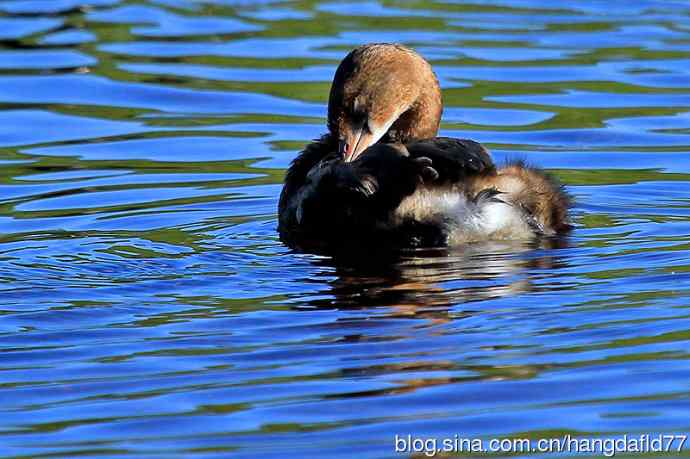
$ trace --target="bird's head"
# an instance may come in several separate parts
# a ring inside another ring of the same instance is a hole
[[[392,141],[404,142],[436,136],[440,123],[442,108],[441,90],[438,81],[429,64],[419,54],[401,45],[387,44],[371,44],[359,47],[350,52],[340,64],[336,72],[331,89],[328,110],[328,125],[330,133],[339,143],[338,150],[345,162],[353,161],[370,146],[385,138]]]

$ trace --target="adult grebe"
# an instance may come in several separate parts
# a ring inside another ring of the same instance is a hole
[[[479,144],[470,140],[437,137],[442,111],[441,89],[429,63],[413,50],[397,44],[368,44],[352,50],[339,65],[331,87],[328,109],[328,133],[305,148],[292,163],[287,173],[279,204],[279,233],[288,245],[300,248],[326,248],[340,245],[385,244],[400,247],[439,246],[494,239],[526,239],[541,235],[553,235],[567,231],[570,227],[567,221],[568,196],[556,182],[542,171],[515,162],[497,170],[487,151]]]

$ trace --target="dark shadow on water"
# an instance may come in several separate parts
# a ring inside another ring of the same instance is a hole
[[[336,278],[325,282],[330,288],[326,296],[302,304],[296,308],[338,309],[392,308],[390,317],[425,317],[447,320],[450,316],[450,309],[456,305],[538,291],[547,287],[534,284],[530,278],[538,272],[541,277],[567,266],[567,262],[560,249],[566,249],[570,246],[568,237],[528,242],[507,241],[478,243],[452,248],[421,249],[400,251],[367,249],[358,251],[351,248],[313,261],[317,266],[328,268],[321,271],[325,275]],[[548,289],[558,288],[551,284]]]

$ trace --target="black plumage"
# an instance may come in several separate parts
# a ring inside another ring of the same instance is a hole
[[[284,190],[281,197],[279,230],[282,238],[290,245],[302,247],[313,246],[384,244],[414,246],[443,240],[438,230],[422,222],[407,221],[393,229],[387,224],[392,214],[404,198],[410,196],[420,187],[445,186],[465,179],[470,176],[494,172],[494,165],[486,150],[477,143],[469,140],[439,137],[415,141],[405,145],[379,143],[368,148],[354,162],[343,162],[335,151],[330,152],[327,138],[312,144],[298,156],[289,169]]]

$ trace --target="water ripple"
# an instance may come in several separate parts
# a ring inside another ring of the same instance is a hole
[[[586,0],[556,5],[537,0],[454,2],[179,0],[10,0],[0,3],[0,352],[0,455],[7,457],[222,457],[393,458],[395,434],[423,437],[551,437],[567,433],[600,437],[657,432],[687,432],[690,323],[690,160],[690,7],[684,2],[645,0],[635,2]],[[490,147],[498,163],[518,158],[547,168],[561,179],[575,199],[573,235],[565,240],[539,243],[485,243],[452,250],[405,253],[387,257],[335,259],[292,252],[277,240],[275,210],[285,168],[305,143],[323,133],[329,84],[337,63],[352,45],[392,40],[414,46],[432,62],[445,92],[444,134],[478,139]]]

